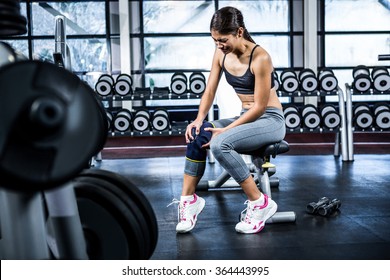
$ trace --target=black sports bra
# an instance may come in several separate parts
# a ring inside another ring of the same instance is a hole
[[[235,76],[231,74],[225,69],[224,64],[226,53],[225,55],[222,62],[222,70],[224,71],[227,82],[233,87],[236,93],[241,94],[249,94],[253,95],[254,93],[255,81],[255,77],[251,71],[250,72],[250,67],[252,59],[252,58],[255,48],[259,46],[257,45],[252,49],[250,57],[248,68],[244,75],[240,76]],[[275,87],[274,86],[274,81],[272,73],[271,75],[271,88]]]

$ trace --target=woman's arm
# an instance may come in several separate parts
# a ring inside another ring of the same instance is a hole
[[[220,65],[221,57],[221,53],[216,47],[212,62],[210,74],[207,82],[205,90],[200,101],[198,112],[196,119],[190,124],[187,127],[185,135],[186,139],[186,143],[193,139],[191,131],[194,127],[198,135],[200,128],[210,109],[213,104],[217,88],[219,83],[221,72],[221,63]]]

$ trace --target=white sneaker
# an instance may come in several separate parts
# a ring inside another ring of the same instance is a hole
[[[256,204],[250,201],[246,201],[247,207],[241,214],[241,221],[236,225],[235,230],[240,233],[257,233],[261,231],[264,227],[266,221],[276,213],[277,209],[277,205],[274,201],[264,194],[264,204],[262,205]]]
[[[174,199],[170,205],[174,203],[178,203],[178,223],[176,227],[176,233],[185,233],[191,231],[195,227],[197,220],[198,215],[200,214],[203,209],[205,205],[205,200],[195,194],[193,200],[189,200],[181,201]]]

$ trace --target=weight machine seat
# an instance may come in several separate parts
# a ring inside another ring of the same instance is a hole
[[[267,157],[272,156],[274,159],[278,153],[279,154],[285,153],[289,151],[289,145],[287,141],[283,140],[282,141],[275,143],[265,145],[262,147],[256,150],[243,153],[245,154],[258,157]]]
[[[265,145],[258,149],[242,153],[243,154],[252,156],[252,162],[257,168],[255,169],[257,174],[257,183],[262,192],[268,195],[268,197],[272,198],[271,193],[271,187],[270,176],[272,176],[275,171],[271,172],[267,169],[271,166],[264,167],[263,162],[258,166],[259,161],[269,161],[269,156],[275,158],[277,154],[285,153],[289,151],[289,145],[287,141],[283,140],[282,141]],[[225,169],[215,180],[201,180],[197,186],[197,190],[203,191],[220,190],[218,191],[229,190],[242,190],[235,181],[231,183],[231,177]],[[266,221],[266,223],[273,223],[296,222],[296,214],[292,211],[285,211],[283,212],[276,212],[271,218]],[[279,184],[278,179],[277,181],[277,187]]]

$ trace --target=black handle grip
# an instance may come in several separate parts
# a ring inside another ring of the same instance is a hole
[[[379,61],[390,60],[390,54],[381,54],[383,55],[378,55],[378,59]]]

